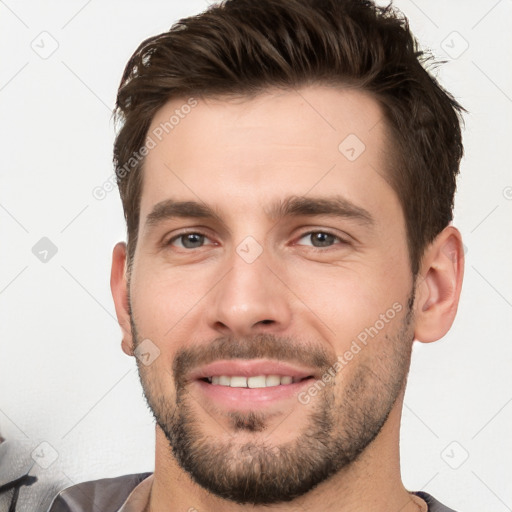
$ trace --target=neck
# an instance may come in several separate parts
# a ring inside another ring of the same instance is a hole
[[[176,462],[170,451],[168,441],[160,428],[156,426],[156,454],[154,478],[148,512],[172,512],[184,510],[192,512],[202,510],[213,512],[289,512],[298,510],[310,512],[320,509],[324,512],[361,512],[369,510],[380,512],[395,510],[410,512],[426,511],[427,507],[424,501],[408,492],[404,487],[401,481],[399,457],[399,438],[400,420],[403,398],[403,393],[397,400],[381,432],[365,450],[358,459],[338,473],[306,494],[289,502],[272,505],[242,505],[219,498],[198,485]]]

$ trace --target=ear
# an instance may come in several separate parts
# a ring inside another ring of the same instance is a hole
[[[448,226],[439,234],[426,250],[422,259],[420,273],[416,287],[415,314],[415,339],[422,342],[430,342],[438,340],[446,334],[452,325],[456,314],[462,285],[464,269],[464,253],[461,234],[454,226]]]
[[[133,356],[133,343],[130,320],[128,296],[128,288],[126,270],[126,243],[120,242],[115,245],[113,250],[111,274],[110,284],[116,312],[117,318],[122,331],[122,349],[128,355]]]

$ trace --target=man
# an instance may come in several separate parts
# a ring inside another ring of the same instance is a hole
[[[462,152],[459,118],[462,109],[422,66],[422,57],[401,13],[360,0],[231,0],[175,24],[170,31],[143,42],[127,64],[118,93],[116,114],[121,126],[115,143],[114,159],[128,230],[128,242],[116,244],[113,255],[111,285],[126,354],[135,355],[145,396],[156,421],[155,472],[84,483],[60,493],[51,510],[151,511],[451,511],[425,492],[408,492],[401,482],[399,458],[399,424],[413,341],[431,342],[443,337],[454,321],[463,277],[463,253],[460,233],[451,224],[455,181]]]

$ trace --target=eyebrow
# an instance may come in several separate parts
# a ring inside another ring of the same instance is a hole
[[[353,219],[364,225],[371,226],[375,223],[372,215],[362,207],[356,205],[342,196],[320,197],[291,196],[283,200],[278,200],[263,211],[272,220],[277,220],[287,217],[312,216],[326,216]],[[211,207],[204,203],[195,201],[179,201],[168,199],[156,204],[145,220],[146,228],[152,228],[164,221],[176,218],[188,218],[213,220],[225,225],[219,214]]]

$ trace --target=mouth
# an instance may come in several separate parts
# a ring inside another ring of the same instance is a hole
[[[313,376],[301,377],[295,377],[288,375],[270,375],[242,376],[215,375],[201,379],[204,382],[214,385],[236,388],[248,388],[252,389],[261,388],[266,388],[287,385],[294,383],[301,382],[306,379],[313,378]]]
[[[223,406],[238,410],[252,410],[260,407],[264,407],[276,402],[296,397],[302,388],[315,381],[315,373],[310,369],[297,367],[280,361],[260,360],[226,360],[213,363],[199,369],[190,376],[190,380],[199,392],[208,402],[213,402],[218,406]]]

